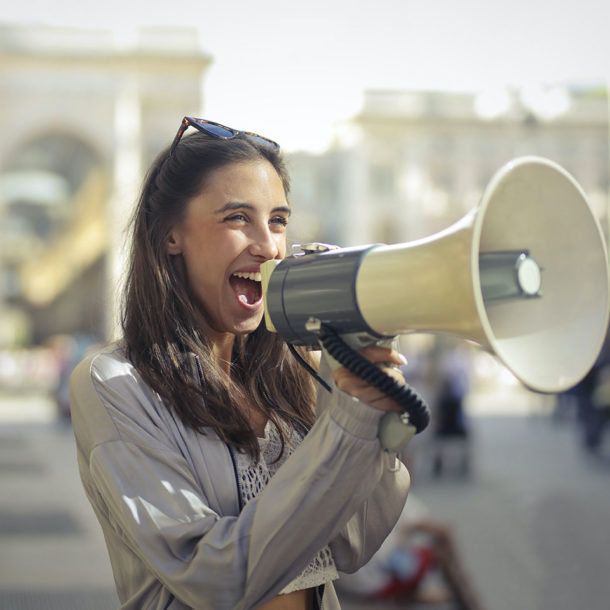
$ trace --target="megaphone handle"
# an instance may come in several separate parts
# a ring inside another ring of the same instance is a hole
[[[409,423],[414,426],[417,434],[427,427],[430,417],[428,407],[416,391],[407,384],[401,384],[346,344],[333,328],[326,325],[322,325],[319,336],[319,340],[329,355],[355,375],[366,381],[394,400],[402,407],[409,417]]]

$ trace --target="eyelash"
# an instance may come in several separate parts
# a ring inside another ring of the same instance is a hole
[[[229,216],[224,219],[225,222],[238,221],[242,221],[246,219],[246,217],[242,214],[234,214],[230,216]]]
[[[245,214],[234,214],[225,218],[225,222],[240,221],[247,220]],[[288,223],[288,218],[281,216],[276,216],[269,221],[274,224],[278,224],[285,227]]]

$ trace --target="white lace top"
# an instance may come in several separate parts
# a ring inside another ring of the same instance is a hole
[[[237,453],[237,467],[241,499],[244,504],[256,497],[265,487],[270,479],[291,454],[302,440],[302,435],[295,429],[288,435],[289,440],[286,444],[281,458],[277,460],[281,447],[281,442],[277,429],[269,420],[264,429],[265,436],[258,439],[262,457],[256,465],[248,453]],[[295,591],[319,586],[339,577],[330,548],[327,545],[318,552],[300,575],[288,584],[280,593],[285,594]],[[288,425],[284,431],[289,432]]]

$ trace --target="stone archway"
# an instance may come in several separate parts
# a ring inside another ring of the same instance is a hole
[[[0,195],[3,211],[0,228],[4,274],[5,298],[20,306],[29,316],[31,338],[36,342],[53,334],[83,332],[97,337],[104,328],[103,298],[104,284],[103,261],[107,247],[106,215],[107,183],[99,154],[79,137],[59,131],[49,131],[19,144],[6,160],[0,179]],[[98,269],[97,273],[90,273],[91,268]],[[82,307],[85,300],[90,307]]]
[[[0,195],[4,203],[4,220],[13,230],[2,237],[11,241],[17,238],[40,242],[40,246],[47,244],[63,230],[71,215],[74,197],[91,171],[100,166],[99,156],[90,146],[75,136],[50,132],[23,143],[6,160],[0,179]],[[33,253],[22,252],[23,258]]]
[[[107,339],[114,335],[117,304],[117,279],[121,277],[123,228],[142,178],[142,169],[175,132],[183,114],[200,112],[203,98],[202,80],[212,58],[201,48],[198,31],[193,28],[142,27],[134,30],[128,40],[117,40],[111,30],[55,28],[51,26],[0,24],[0,159],[0,348],[11,343],[3,339],[3,328],[15,326],[6,322],[8,309],[27,313],[32,321],[32,344],[43,342],[52,334],[94,332]]]

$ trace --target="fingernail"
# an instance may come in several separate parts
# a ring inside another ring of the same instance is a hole
[[[404,366],[408,364],[408,362],[406,358],[403,354],[399,353],[398,355],[400,360]]]

